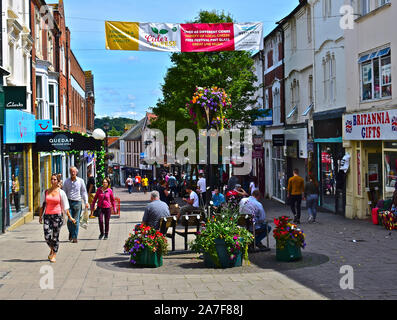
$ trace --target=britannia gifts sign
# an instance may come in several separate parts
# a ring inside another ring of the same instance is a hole
[[[116,21],[105,21],[106,43],[106,48],[110,50],[160,51],[171,52],[199,52],[222,51],[251,51],[263,49],[263,27],[262,23],[244,23],[240,24],[232,23],[208,23],[186,24],[157,23],[120,22]]]
[[[344,140],[397,140],[397,109],[395,110],[387,110],[374,112],[355,114],[345,114],[344,119]]]

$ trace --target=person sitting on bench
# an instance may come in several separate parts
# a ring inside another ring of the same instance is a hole
[[[259,190],[254,190],[252,194],[244,204],[241,211],[242,214],[249,214],[254,217],[255,225],[255,245],[262,251],[268,251],[269,249],[260,242],[267,236],[271,229],[271,228],[266,222],[266,217],[265,212],[263,206],[259,201],[261,196]]]
[[[199,207],[199,199],[197,193],[193,191],[192,187],[191,185],[187,185],[186,188],[186,192],[189,196],[189,199],[183,198],[183,202],[184,201],[188,204],[182,207],[181,208],[180,213],[181,214],[177,215],[178,222],[181,215],[186,215],[188,212],[201,209]]]

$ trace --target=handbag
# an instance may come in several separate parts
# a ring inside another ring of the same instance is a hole
[[[101,208],[99,207],[98,207],[94,210],[93,215],[93,216],[98,217],[99,217]]]

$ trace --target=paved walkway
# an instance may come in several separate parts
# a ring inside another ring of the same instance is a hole
[[[16,230],[0,236],[0,299],[88,299],[145,300],[162,299],[179,300],[183,299],[202,300],[224,299],[251,300],[276,299],[324,299],[397,298],[396,273],[395,268],[397,261],[397,236],[387,237],[388,231],[364,221],[352,221],[330,214],[320,214],[318,224],[310,225],[303,223],[302,227],[307,234],[308,247],[303,251],[304,258],[301,262],[289,264],[275,263],[275,239],[270,239],[271,252],[251,255],[251,266],[222,270],[202,269],[196,255],[189,253],[175,253],[165,257],[163,267],[156,269],[136,269],[128,266],[128,256],[123,254],[123,244],[136,223],[141,222],[144,206],[149,199],[149,194],[129,194],[123,189],[115,189],[116,195],[121,198],[121,218],[111,219],[109,240],[98,240],[99,231],[96,220],[91,220],[88,230],[80,229],[79,242],[75,244],[67,242],[68,230],[63,226],[60,237],[61,241],[56,264],[50,264],[47,259],[49,250],[43,239],[42,225],[38,224],[38,218]],[[354,290],[342,290],[338,284],[342,276],[339,272],[340,267],[347,264],[354,268]],[[48,274],[39,270],[43,267],[53,267],[54,277],[54,289],[40,289],[40,279]],[[271,201],[266,201],[265,206],[269,218],[289,213],[286,207]],[[183,249],[183,238],[177,235],[177,250]],[[366,241],[353,243],[353,239]]]

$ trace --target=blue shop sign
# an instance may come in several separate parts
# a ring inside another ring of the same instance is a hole
[[[273,120],[272,109],[259,109],[260,115],[253,123],[252,125],[255,126],[262,126],[271,125],[273,124]]]
[[[7,109],[5,112],[5,125],[4,144],[30,143],[36,143],[35,119],[35,115],[30,113],[18,110]]]
[[[36,120],[35,123],[35,127],[36,133],[49,133],[53,132],[53,125],[52,120],[46,119],[48,120]]]

